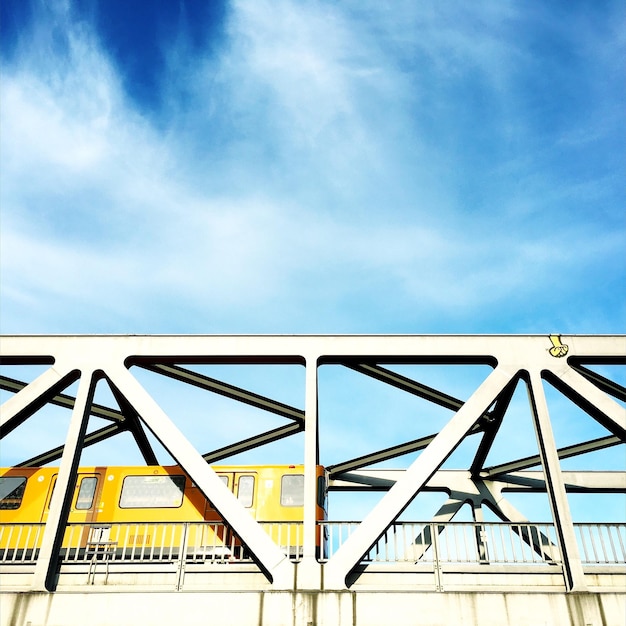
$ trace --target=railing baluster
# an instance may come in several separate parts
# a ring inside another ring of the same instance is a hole
[[[626,530],[626,525],[617,525],[616,523],[615,527],[618,540],[621,550],[621,562],[626,562],[626,548],[625,544],[622,539],[622,530]]]
[[[609,562],[613,562],[613,563],[617,562],[617,553],[613,540],[613,534],[611,531],[612,525],[608,524],[606,526],[608,539],[611,549],[612,556],[612,560]]]
[[[469,562],[470,548],[468,544],[468,538],[464,528],[456,525],[454,526],[455,536],[455,546],[456,552],[455,557],[453,560],[461,562]],[[461,535],[463,550],[463,558],[461,558],[461,549],[460,542],[457,541],[457,534],[459,531]],[[469,529],[470,533],[475,534],[477,526],[474,523]],[[470,545],[475,545],[475,538]]]
[[[21,544],[21,539],[23,531],[23,527],[21,524],[18,528],[18,534],[16,544],[16,546],[22,545]],[[18,552],[17,546],[15,550],[14,551],[13,556],[13,560],[17,560],[16,559]]]
[[[595,535],[595,534],[590,528],[590,540],[594,558],[594,562],[599,564],[599,560],[597,551],[596,547],[596,543],[594,539]]]
[[[518,552],[517,547],[519,542],[520,536],[519,528],[516,524],[512,524],[507,526],[509,531],[509,538],[511,546],[513,562],[518,562]],[[523,559],[523,553],[522,555],[522,561]],[[515,530],[517,527],[517,531]]]
[[[584,528],[579,525],[574,525],[574,530],[577,536],[577,541],[581,558],[582,563],[586,563],[587,559],[587,555],[586,546],[584,538]]]
[[[601,559],[601,562],[607,563],[609,562],[608,558],[608,554],[605,546],[603,528],[607,528],[605,525],[598,525],[598,535],[600,544],[602,548],[603,559]]]

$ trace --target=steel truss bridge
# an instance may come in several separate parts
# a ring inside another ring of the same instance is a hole
[[[626,462],[617,469],[596,467],[597,452],[613,448],[626,461],[625,336],[4,336],[0,338],[2,404],[0,426],[5,442],[49,406],[68,408],[68,429],[32,455],[9,463],[15,466],[59,465],[58,475],[46,523],[0,526],[31,548],[20,552],[0,549],[0,624],[14,626],[107,624],[256,624],[302,626],[317,624],[537,624],[614,625],[626,623],[626,517],[581,523],[572,513],[571,494],[588,494],[591,507],[598,493],[625,505]],[[111,551],[101,529],[67,522],[81,453],[116,438],[131,435],[146,465],[159,465],[157,440],[221,514],[222,521],[203,524],[222,525],[240,539],[228,553],[198,549],[203,523],[185,522],[176,529],[186,540],[174,550],[165,538],[174,532],[169,523],[119,524],[115,549]],[[304,463],[304,522],[276,524],[281,534],[297,534],[302,549],[287,555],[265,525],[255,522],[210,466],[293,437],[294,461]],[[325,422],[320,416],[320,373],[325,367],[347,372],[387,391],[407,396],[448,415],[433,431],[413,436],[420,414],[400,415],[394,403],[379,419],[393,432],[409,434],[407,439],[354,457],[348,440],[344,459],[326,463],[324,444],[352,430],[355,442],[365,438],[370,422],[342,424],[342,412]],[[202,449],[144,384],[140,372],[245,406],[284,421],[281,425],[212,449]],[[301,407],[203,373],[200,366],[241,366],[288,365],[304,371]],[[361,519],[316,520],[316,465],[326,465],[330,494],[379,494],[379,499]],[[509,461],[492,465],[487,460],[504,426],[520,419],[512,401],[522,387],[537,453],[517,458],[515,443],[508,442]],[[435,386],[412,374],[422,366],[441,368],[483,366],[486,374],[461,398],[450,393],[445,377]],[[565,406],[572,406],[571,432],[584,432],[587,422],[603,435],[558,447],[554,426]],[[531,519],[511,503],[512,493],[544,494],[552,519]],[[426,519],[406,519],[412,503],[431,491],[446,494],[442,506]],[[92,552],[61,548],[72,533],[90,532]],[[470,440],[475,446],[465,466],[451,469],[443,465]],[[105,383],[115,401],[110,406],[95,402],[96,388]],[[40,373],[30,381],[14,375],[35,365]],[[567,458],[579,462],[583,470],[566,470]],[[471,508],[471,520],[458,521],[460,511]],[[93,417],[106,424],[100,428],[87,428]],[[12,452],[0,447],[0,464]],[[391,463],[409,458],[402,468]],[[138,535],[153,539],[137,543]]]

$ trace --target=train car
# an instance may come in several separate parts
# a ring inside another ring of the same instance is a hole
[[[237,558],[244,556],[244,548],[211,504],[180,466],[112,467],[79,468],[63,545],[64,551],[114,549],[137,555],[169,554],[183,548],[191,554],[203,558],[207,556]],[[297,555],[301,549],[304,494],[304,469],[302,465],[258,466],[214,466],[214,470],[253,518],[257,520],[276,543],[292,556]],[[43,527],[47,519],[59,468],[16,468],[0,469],[0,557],[16,550],[35,552],[40,544]],[[319,465],[316,470],[318,487],[316,514],[318,520],[326,520],[326,489],[324,469]],[[321,544],[318,532],[318,550]]]

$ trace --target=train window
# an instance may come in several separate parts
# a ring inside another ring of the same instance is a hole
[[[0,480],[0,510],[14,510],[19,508],[22,502],[23,497],[27,480],[27,477],[2,477]]]
[[[242,505],[247,508],[251,507],[253,503],[254,483],[254,476],[250,475],[244,475],[239,477],[238,486],[238,498]]]
[[[124,478],[119,504],[120,508],[177,508],[182,505],[185,483],[185,476],[128,476]]]
[[[92,508],[97,482],[97,477],[84,477],[81,481],[79,490],[75,506],[76,510],[87,510]]]
[[[304,502],[304,475],[290,474],[292,475],[283,475],[281,482],[281,494],[280,501],[282,506],[302,506]]]

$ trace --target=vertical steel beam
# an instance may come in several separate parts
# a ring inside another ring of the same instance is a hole
[[[316,518],[317,482],[316,467],[319,461],[318,424],[318,381],[317,358],[309,358],[306,364],[305,411],[305,428],[304,471],[305,475],[304,484],[304,533],[303,556],[315,558],[316,542]]]
[[[304,471],[303,558],[299,565],[298,582],[298,588],[306,588],[319,589],[321,569],[316,559],[317,535],[316,511],[317,495],[317,475],[316,468],[319,461],[318,418],[318,370],[317,355],[310,355],[306,357],[305,400],[304,461]]]
[[[97,379],[93,371],[83,371],[81,377],[62,456],[52,499],[33,578],[33,589],[37,591],[54,591],[56,586],[56,578],[62,544],[75,486],[79,462]]]
[[[503,420],[505,414],[511,401],[519,379],[515,376],[505,388],[497,400],[491,416],[491,422],[485,425],[485,430],[473,461],[470,467],[470,471],[473,476],[477,476],[482,471],[484,463],[490,451]]]
[[[474,532],[477,552],[479,560],[482,564],[488,562],[489,556],[488,548],[485,536],[485,530],[483,525],[477,525],[482,523],[485,521],[482,507],[482,504],[478,498],[474,498],[472,501],[472,513],[474,522],[477,524],[474,528]]]
[[[582,591],[586,590],[583,570],[568,502],[563,478],[560,467],[558,453],[550,420],[548,408],[543,387],[543,382],[538,371],[532,370],[528,378],[528,392],[542,465],[544,470],[546,488],[561,552],[566,588],[570,591]]]

